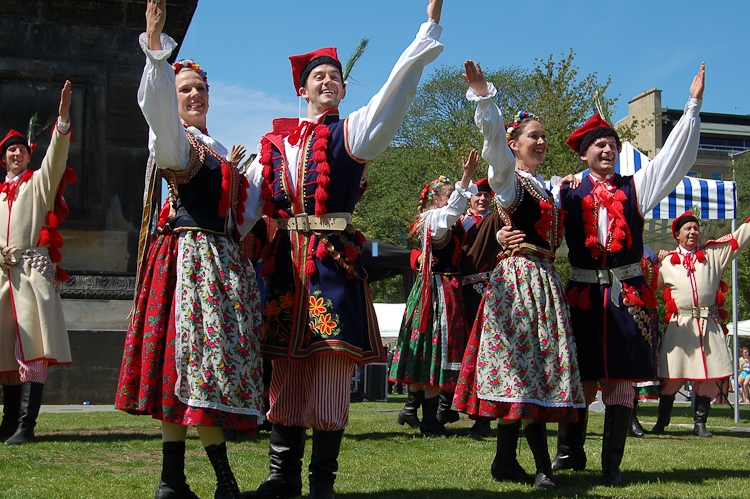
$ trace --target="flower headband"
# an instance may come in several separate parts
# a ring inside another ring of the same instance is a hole
[[[425,185],[420,197],[427,200],[428,202],[432,201],[434,195],[438,193],[441,188],[447,183],[451,184],[450,183],[450,179],[448,177],[441,175],[435,182],[435,186],[431,188],[430,187],[431,182]]]
[[[506,138],[510,141],[512,132],[517,128],[521,121],[528,119],[533,119],[539,122],[539,118],[532,113],[525,111],[519,111],[516,115],[512,123],[506,127]]]
[[[198,63],[190,59],[185,59],[175,62],[172,66],[176,76],[179,72],[184,69],[190,69],[196,72],[202,79],[206,84],[208,90],[207,74],[201,67]]]

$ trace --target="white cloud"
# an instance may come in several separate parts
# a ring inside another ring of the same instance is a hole
[[[210,110],[208,116],[208,125],[210,134],[230,150],[233,144],[241,144],[245,146],[250,154],[255,152],[261,136],[271,130],[272,120],[281,117],[297,117],[298,109],[294,99],[285,99],[272,94],[235,84],[227,84],[220,81],[210,81]]]

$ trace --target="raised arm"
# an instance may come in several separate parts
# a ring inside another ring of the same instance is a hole
[[[454,191],[452,192],[446,205],[440,208],[431,210],[423,213],[424,217],[430,216],[429,224],[432,236],[439,239],[443,237],[453,226],[465,211],[467,202],[470,197],[477,193],[477,186],[470,182],[478,166],[478,151],[472,150],[467,158],[462,157],[462,165],[463,175],[461,180],[454,185]]]
[[[138,92],[138,103],[149,126],[149,153],[154,157],[159,168],[174,170],[184,170],[188,163],[190,155],[190,147],[179,117],[176,94],[174,71],[167,60],[178,44],[162,31],[166,17],[166,2],[162,0],[148,0],[146,11],[146,32],[140,35],[139,42],[147,58]]]
[[[700,120],[699,115],[705,84],[705,63],[702,63],[690,86],[690,98],[687,104],[683,115],[670,134],[662,149],[648,165],[635,173],[634,180],[638,197],[638,203],[642,214],[646,214],[652,209],[677,186],[696,161],[700,134]]]
[[[481,131],[484,138],[482,156],[489,165],[488,172],[488,180],[491,187],[495,192],[496,201],[503,207],[509,207],[515,199],[516,187],[515,166],[515,159],[508,145],[501,111],[492,100],[496,93],[495,86],[487,82],[479,64],[474,64],[472,60],[467,60],[464,65],[465,69],[464,77],[469,86],[466,96],[468,100],[476,102],[475,122]]]
[[[365,106],[349,115],[347,122],[349,151],[354,157],[366,161],[372,160],[390,144],[406,114],[415,94],[425,66],[434,60],[443,51],[443,45],[438,41],[443,28],[437,24],[441,14],[442,0],[431,0],[427,9],[428,21],[422,25],[415,39],[402,54],[393,69],[387,81],[377,94]]]
[[[47,206],[52,206],[61,180],[65,173],[70,142],[70,108],[72,101],[72,86],[70,81],[66,81],[62,89],[58,111],[59,117],[53,131],[50,143],[38,173],[32,177]]]

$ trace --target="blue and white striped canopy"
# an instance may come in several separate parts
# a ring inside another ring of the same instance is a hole
[[[732,181],[721,181],[691,177],[685,177],[681,183],[644,218],[651,219],[673,219],[695,205],[700,206],[700,219],[705,220],[730,220],[736,218],[736,184]],[[645,166],[652,160],[638,150],[628,141],[622,144],[622,151],[619,156],[615,168],[616,172],[625,175],[631,175]],[[588,175],[588,169],[582,175]]]

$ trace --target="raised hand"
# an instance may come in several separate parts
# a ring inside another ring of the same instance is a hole
[[[233,166],[239,165],[246,153],[245,147],[241,145],[233,145],[231,152],[228,159]]]
[[[149,50],[161,50],[162,48],[160,36],[163,30],[166,18],[166,0],[147,0],[146,17],[146,31],[148,38]]]
[[[702,62],[697,75],[693,79],[690,89],[690,94],[691,98],[702,99],[705,86],[705,62]]]
[[[467,60],[464,65],[465,69],[465,73],[462,74],[471,89],[472,88],[477,95],[481,97],[489,94],[489,88],[479,63],[475,65],[473,61]]]
[[[437,24],[440,22],[443,0],[430,0],[427,7],[427,11],[428,21]]]
[[[71,82],[67,79],[61,92],[61,95],[59,107],[59,118],[62,123],[70,123],[70,112],[69,114],[72,98],[72,93]]]
[[[462,155],[462,162],[463,176],[461,182],[464,187],[468,187],[470,181],[477,169],[478,165],[478,152],[474,149],[472,149],[467,160]]]

